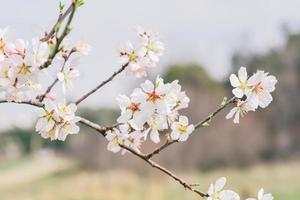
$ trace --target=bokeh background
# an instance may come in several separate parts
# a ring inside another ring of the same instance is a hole
[[[176,144],[154,159],[177,173],[189,182],[200,184],[199,189],[206,191],[210,183],[222,176],[228,176],[228,186],[239,191],[242,197],[255,196],[260,186],[273,193],[277,200],[300,200],[300,127],[299,123],[300,117],[300,0],[255,0],[249,1],[229,0],[225,1],[209,0],[163,0],[143,1],[139,0],[121,1],[116,0],[106,1],[87,0],[76,16],[72,36],[75,40],[83,38],[92,46],[92,53],[81,61],[82,78],[75,83],[75,89],[70,93],[69,100],[74,100],[108,76],[119,67],[116,48],[120,43],[129,39],[135,40],[134,27],[140,25],[160,32],[161,40],[166,44],[166,51],[158,68],[150,73],[149,79],[154,79],[159,73],[167,82],[178,78],[191,99],[190,107],[183,112],[196,123],[221,103],[224,96],[230,97],[231,90],[228,80],[229,74],[237,71],[241,65],[246,66],[251,73],[259,69],[268,71],[278,78],[277,90],[273,93],[274,101],[267,109],[248,114],[238,126],[224,118],[229,108],[212,120],[211,126],[195,131],[190,140],[182,144]],[[126,199],[130,200],[151,199],[198,199],[199,197],[185,190],[174,181],[154,170],[141,161],[130,155],[123,156],[106,151],[106,141],[94,132],[82,126],[80,134],[69,138],[64,142],[52,142],[42,139],[34,130],[35,110],[27,106],[2,104],[0,108],[0,200],[29,200],[107,200]],[[58,8],[58,1],[47,1],[29,0],[25,1],[11,0],[4,3],[0,16],[0,27],[9,26],[14,30],[16,37],[30,38],[51,26],[56,19]],[[129,94],[131,90],[142,81],[121,74],[114,82],[107,85],[82,104],[79,113],[91,120],[106,125],[114,123],[119,113],[115,99],[118,94]],[[149,142],[143,151],[149,152],[155,146]]]

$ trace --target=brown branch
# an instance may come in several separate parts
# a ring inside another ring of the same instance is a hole
[[[53,60],[60,50],[60,46],[64,39],[70,32],[71,31],[70,26],[75,14],[77,8],[76,1],[72,1],[72,3],[68,9],[65,13],[64,17],[61,22],[65,19],[66,16],[69,16],[68,20],[61,35],[58,38],[56,35],[56,42],[54,48],[52,52],[49,56],[47,61],[41,66],[38,68],[43,69],[44,69],[50,66],[51,65]],[[56,27],[61,24],[58,24],[54,27]],[[55,34],[55,29],[53,34],[52,32],[52,35]],[[70,12],[69,10],[70,8]]]
[[[183,180],[167,169],[163,167],[155,162],[148,158],[147,159],[147,155],[144,155],[124,145],[119,145],[124,149],[125,149],[130,152],[134,155],[145,161],[147,163],[154,168],[155,168],[159,170],[165,174],[169,176],[179,183],[185,188],[190,190],[190,191],[194,192],[202,197],[208,197],[208,194],[205,193],[195,189],[192,186],[192,184],[189,184]]]
[[[128,65],[128,63],[126,63],[126,64],[122,66],[119,70],[115,71],[110,77],[102,82],[97,86],[93,89],[84,95],[75,102],[76,105],[80,104],[80,103],[94,93],[108,83],[114,79],[115,77],[116,76],[126,69],[126,68]]]
[[[45,37],[41,39],[42,42],[46,42],[55,34],[57,29],[68,15],[70,14],[73,9],[73,2],[64,13],[60,14],[57,20],[57,21],[49,32],[50,33],[47,33]]]
[[[120,148],[121,147],[144,161],[154,168],[158,169],[160,171],[168,176],[172,178],[180,184],[185,188],[201,196],[202,197],[208,197],[209,195],[205,193],[198,190],[194,189],[192,184],[189,184],[179,177],[167,169],[153,161],[150,158],[157,154],[158,154],[164,149],[177,142],[179,142],[176,140],[172,140],[174,141],[168,141],[163,145],[152,152],[152,153],[145,155],[131,148],[124,145],[120,144]],[[195,127],[196,129],[201,127],[206,123],[210,121],[214,116],[223,110],[227,106],[235,101],[235,97],[230,99],[226,103],[222,105],[208,116],[198,123]],[[112,128],[110,127],[103,127],[84,118],[81,118],[80,123],[81,123],[95,130],[101,134],[104,138],[106,135],[106,131]],[[43,104],[39,103],[29,102],[11,102],[12,103],[28,104],[31,105],[39,107],[43,107]],[[0,103],[11,103],[6,101],[5,101],[0,101]]]
[[[39,108],[44,107],[44,104],[43,104],[39,102],[27,101],[17,102],[4,100],[0,100],[0,104],[8,103],[19,104],[32,105],[30,106],[41,107]]]
[[[149,159],[153,157],[154,155],[159,154],[162,150],[175,143],[179,141],[177,140],[171,140],[173,141],[167,140],[164,144],[156,149],[150,153],[145,156]]]
[[[214,111],[211,113],[206,117],[195,125],[195,129],[197,129],[203,127],[203,125],[211,121],[211,120],[214,116],[220,112],[230,104],[234,102],[236,99],[237,98],[233,97],[225,103],[220,106]],[[150,159],[151,158],[155,155],[160,153],[163,150],[173,144],[178,142],[178,140],[173,140],[171,141],[167,140],[166,143],[156,149],[152,152],[146,155],[146,157]]]

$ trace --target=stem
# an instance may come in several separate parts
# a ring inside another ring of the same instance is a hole
[[[115,71],[109,78],[100,83],[100,84],[90,91],[77,100],[75,103],[77,105],[79,104],[87,98],[98,90],[111,81],[119,74],[123,71],[125,70],[129,63],[126,63],[126,64],[122,66],[119,70]]]
[[[222,105],[214,111],[211,113],[206,117],[195,125],[195,129],[197,129],[203,127],[204,124],[208,122],[216,115],[220,112],[230,104],[234,102],[236,99],[237,98],[233,97],[231,99],[226,102],[226,103]],[[160,153],[163,150],[173,144],[178,142],[177,140],[173,140],[171,141],[167,140],[167,142],[161,146],[156,149],[152,152],[148,154],[147,153],[147,158],[151,158],[155,155]]]
[[[57,36],[56,43],[54,49],[50,55],[49,56],[47,61],[41,66],[40,65],[40,69],[44,69],[50,66],[51,65],[53,60],[57,54],[60,50],[60,46],[64,39],[70,32],[70,26],[74,17],[76,10],[76,2],[72,2],[72,3],[69,8],[65,13],[67,15],[62,19],[61,23],[69,13],[70,12],[70,14],[67,22],[62,33],[58,38]],[[58,26],[59,24],[55,25]],[[67,14],[67,11],[69,12]],[[69,10],[70,8],[70,11],[68,11]],[[52,34],[53,35],[55,32]]]
[[[39,98],[39,102],[43,102],[43,101],[47,94],[49,94],[55,85],[58,81],[58,80],[57,76],[54,81],[52,83],[43,94],[37,97],[38,100]],[[60,72],[64,72],[63,71],[65,67],[66,63],[74,51],[73,48],[68,55],[64,60],[64,62],[61,68]]]

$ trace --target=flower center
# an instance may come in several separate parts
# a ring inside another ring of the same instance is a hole
[[[264,89],[262,83],[263,82],[260,82],[254,86],[252,90],[253,90],[253,92],[257,94],[263,91]]]
[[[128,108],[133,111],[133,112],[141,110],[139,108],[140,103],[131,103],[130,107]]]
[[[160,96],[155,93],[155,91],[154,91],[150,93],[148,93],[148,99],[147,100],[151,101],[155,101],[155,100],[160,98]]]
[[[187,125],[180,124],[178,128],[178,129],[180,132],[181,133],[185,133],[187,128]]]
[[[27,66],[23,64],[23,65],[16,67],[20,70],[19,71],[18,73],[24,75],[31,73],[30,69],[31,67],[32,66]]]
[[[136,61],[136,60],[138,57],[135,53],[131,53],[129,56],[129,62]]]
[[[240,88],[243,90],[249,89],[248,88],[248,84],[246,80],[245,82],[241,82],[240,84]]]
[[[212,199],[215,200],[220,200],[220,196],[219,193],[215,193],[211,195]]]

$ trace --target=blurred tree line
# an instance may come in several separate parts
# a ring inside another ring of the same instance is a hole
[[[277,89],[273,94],[274,100],[272,104],[262,112],[250,113],[242,120],[239,125],[234,125],[231,120],[226,120],[225,116],[229,109],[226,110],[211,121],[211,127],[206,127],[194,132],[191,139],[183,144],[173,145],[157,158],[161,162],[173,168],[196,169],[209,169],[221,166],[233,165],[238,166],[244,166],[265,160],[284,159],[292,159],[297,158],[300,151],[300,127],[299,123],[300,117],[300,34],[287,34],[286,45],[279,49],[273,49],[263,55],[235,53],[232,59],[232,71],[236,72],[241,65],[246,66],[250,74],[259,69],[267,71],[276,76],[278,80]],[[129,155],[125,155],[125,158],[119,154],[112,154],[106,150],[106,141],[85,127],[81,127],[81,133],[75,137],[69,137],[65,143],[44,140],[32,130],[26,130],[16,129],[8,131],[0,135],[0,151],[4,152],[5,147],[12,142],[18,145],[23,153],[29,153],[43,147],[52,148],[78,159],[88,167],[105,168],[116,166],[134,167],[143,171],[143,166],[139,165],[137,161]],[[224,96],[231,97],[231,88],[229,82],[217,82],[209,77],[206,72],[201,66],[193,64],[169,66],[164,75],[165,82],[178,79],[183,86],[191,100],[189,108],[182,113],[188,115],[194,123],[203,118],[222,102]],[[104,125],[110,125],[114,123],[119,114],[119,110],[105,109],[92,110],[88,109],[81,109],[79,115]],[[144,152],[148,152],[155,147],[153,143],[145,144]]]

